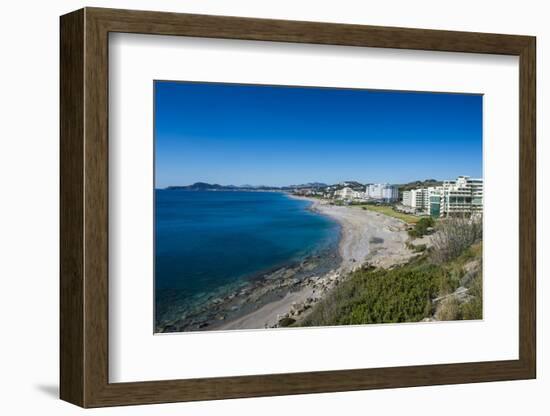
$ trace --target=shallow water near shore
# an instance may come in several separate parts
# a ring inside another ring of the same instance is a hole
[[[339,264],[337,251],[340,229],[339,224],[330,218],[310,210],[311,202],[290,198],[281,192],[200,192],[169,190],[156,190],[155,195],[155,319],[157,332],[170,332],[198,329],[203,325],[209,325],[217,319],[228,319],[290,290],[283,282],[295,282],[316,273],[322,273]],[[251,292],[255,301],[250,303]]]

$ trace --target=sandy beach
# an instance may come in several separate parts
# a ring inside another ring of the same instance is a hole
[[[323,215],[329,216],[341,225],[341,234],[337,252],[311,256],[300,263],[281,268],[264,274],[247,285],[231,293],[220,296],[214,296],[199,307],[191,310],[158,328],[159,332],[174,332],[202,330],[224,330],[269,328],[282,326],[280,322],[286,318],[299,323],[313,306],[353,271],[367,264],[377,267],[386,268],[406,262],[415,254],[405,245],[408,240],[407,225],[401,220],[355,206],[336,206],[322,200],[292,196],[292,198],[306,199],[312,203],[309,209]]]
[[[378,267],[388,267],[406,260],[410,257],[410,253],[405,244],[408,239],[405,223],[397,219],[381,214],[352,206],[341,206],[331,205],[314,200],[311,209],[335,219],[341,224],[343,234],[338,248],[343,261],[340,272],[349,272],[367,262]]]
[[[265,304],[258,309],[239,318],[225,323],[214,328],[221,330],[276,327],[281,319],[288,318],[298,321],[304,317],[309,309],[352,271],[368,263],[376,267],[381,267],[385,268],[408,261],[414,254],[405,246],[408,239],[405,223],[397,219],[381,214],[352,206],[341,206],[331,205],[316,199],[308,199],[312,204],[311,209],[321,214],[329,216],[341,224],[342,234],[338,249],[341,259],[340,265],[322,276],[315,276],[307,279],[280,299]]]

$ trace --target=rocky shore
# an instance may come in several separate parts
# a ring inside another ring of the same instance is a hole
[[[337,206],[315,199],[307,199],[312,202],[310,209],[334,219],[341,225],[341,236],[337,250],[318,254],[307,258],[297,264],[286,266],[262,275],[243,286],[222,296],[214,297],[166,322],[157,326],[157,332],[174,332],[208,330],[258,329],[264,328],[282,327],[297,323],[306,316],[309,310],[332,289],[347,277],[350,272],[365,265],[386,268],[407,262],[415,253],[407,247],[408,236],[406,230],[406,224],[397,219],[374,212],[351,206]]]
[[[236,287],[223,290],[217,295],[212,295],[206,299],[183,307],[182,311],[171,313],[177,317],[170,320],[164,320],[161,324],[157,324],[156,332],[178,332],[204,330],[227,329],[227,325],[238,325],[239,320],[259,310],[266,305],[270,305],[295,294],[308,286],[312,280],[316,280],[317,276],[328,274],[342,262],[336,249],[332,251],[328,250],[306,258],[298,263],[288,265],[259,275]],[[238,329],[253,329],[267,327],[263,325]]]

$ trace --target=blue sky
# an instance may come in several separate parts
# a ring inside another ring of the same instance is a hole
[[[459,175],[482,176],[482,96],[478,95],[297,87],[155,81],[155,180],[157,188],[201,182],[240,185],[245,184],[278,186],[311,182],[335,183],[347,180],[356,180],[363,183],[376,182],[401,183],[429,178],[452,179]]]

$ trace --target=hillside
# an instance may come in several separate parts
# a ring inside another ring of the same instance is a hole
[[[427,180],[419,181],[415,181],[404,184],[399,185],[399,190],[400,194],[404,191],[420,188],[422,188],[433,187],[442,185],[442,183],[444,182],[433,179],[425,179]]]
[[[416,259],[405,265],[387,270],[368,267],[352,273],[349,279],[336,288],[331,294],[316,305],[300,326],[325,326],[382,323],[412,322],[426,320],[482,319],[481,284],[481,247],[472,247],[460,257],[441,266],[433,264],[424,256]]]

